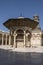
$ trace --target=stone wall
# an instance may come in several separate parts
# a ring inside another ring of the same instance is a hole
[[[17,48],[19,48],[24,47],[24,43],[22,42],[17,42]]]
[[[41,32],[37,33],[32,33],[31,42],[31,46],[37,46],[35,47],[41,46],[42,42],[40,41],[42,41]]]

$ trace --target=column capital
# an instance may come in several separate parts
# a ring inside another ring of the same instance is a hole
[[[24,35],[26,32],[27,31],[24,31]]]
[[[14,34],[16,34],[16,31],[14,31]]]

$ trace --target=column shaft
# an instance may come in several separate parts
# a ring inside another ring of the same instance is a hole
[[[2,46],[4,42],[4,34],[2,34]]]
[[[14,31],[14,47],[16,47],[16,36]]]
[[[7,34],[6,36],[6,46],[7,44]]]
[[[24,49],[25,47],[25,30],[24,32]]]
[[[11,43],[11,34],[9,37],[9,46]]]

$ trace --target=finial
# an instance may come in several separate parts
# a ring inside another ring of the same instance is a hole
[[[34,15],[33,18],[34,20],[38,22],[39,20],[39,16],[38,15]]]
[[[23,20],[24,16],[23,18],[22,13],[19,14],[21,15],[17,18],[21,19],[22,18]]]
[[[20,13],[20,17],[22,17],[22,13]]]

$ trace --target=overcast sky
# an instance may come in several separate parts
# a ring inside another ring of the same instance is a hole
[[[22,12],[22,16],[28,18],[26,17],[31,18],[33,18],[34,15],[39,15],[40,21],[39,20],[41,29],[43,29],[43,0],[0,0],[0,30],[2,30],[7,31],[7,30],[3,25],[3,23],[9,19],[10,18],[16,18],[20,16]]]

